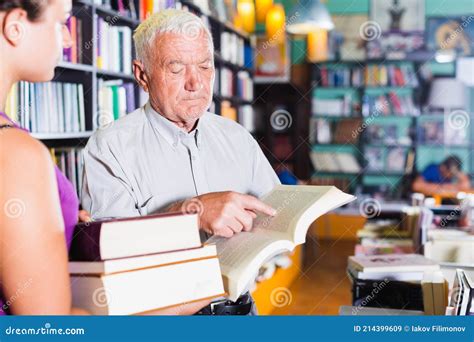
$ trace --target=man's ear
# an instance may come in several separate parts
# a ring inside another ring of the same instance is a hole
[[[133,59],[133,73],[136,80],[138,84],[142,87],[145,92],[146,92],[150,91],[148,86],[149,80],[144,67],[143,63],[140,61],[135,59],[134,61]]]
[[[26,35],[26,27],[28,20],[27,16],[27,12],[23,9],[19,8],[15,8],[7,12],[4,17],[1,29],[2,30],[2,34],[5,38],[7,42],[13,46],[19,46],[21,39]]]

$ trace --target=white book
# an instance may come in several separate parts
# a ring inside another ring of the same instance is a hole
[[[207,245],[201,247],[190,249],[170,252],[145,255],[135,257],[121,258],[102,261],[95,261],[91,262],[85,261],[73,261],[69,262],[69,273],[72,275],[103,275],[117,273],[152,267],[174,264],[180,262],[215,257],[217,254],[215,245]]]
[[[195,261],[185,262],[164,266],[152,267],[131,271],[105,275],[84,277],[78,276],[71,276],[72,298],[72,303],[74,307],[82,308],[96,315],[130,315],[187,303],[208,298],[222,297],[224,292],[218,259],[214,257]]]
[[[78,84],[78,92],[79,120],[79,131],[83,132],[86,131],[85,118],[84,98],[83,84]]]
[[[274,256],[285,251],[292,251],[296,246],[305,242],[307,230],[312,222],[322,215],[355,199],[355,197],[345,193],[333,186],[299,186],[277,185],[271,192],[263,197],[262,201],[268,204],[278,211],[274,217],[260,214],[255,219],[252,230],[248,232],[242,232],[231,238],[212,237],[205,244],[216,244],[227,294],[229,294],[229,299],[236,300],[254,281],[262,264]]]

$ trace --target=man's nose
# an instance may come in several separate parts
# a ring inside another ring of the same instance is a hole
[[[186,75],[185,90],[192,92],[195,92],[201,90],[202,86],[202,81],[199,73],[196,67],[194,66],[188,66],[187,69]]]

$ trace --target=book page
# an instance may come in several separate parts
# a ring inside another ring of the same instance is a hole
[[[253,283],[262,264],[272,257],[284,251],[288,251],[293,250],[294,246],[289,240],[279,240],[276,238],[279,234],[274,233],[260,229],[256,229],[250,232],[242,232],[237,234],[230,238],[216,237],[211,237],[205,244],[215,244],[224,281],[224,285],[229,299],[235,300],[248,288],[249,284]]]
[[[296,243],[300,243],[304,242],[304,237],[310,224],[321,215],[329,211],[354,199],[354,196],[346,194],[332,186],[291,186],[279,185],[261,200],[270,205],[277,210],[277,214],[273,217],[259,214],[254,222],[254,227],[272,231],[284,233],[286,238]],[[298,224],[304,218],[302,225],[307,225],[304,227],[300,228],[306,230],[302,233],[304,236],[295,236]]]

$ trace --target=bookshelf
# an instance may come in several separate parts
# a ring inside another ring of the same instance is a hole
[[[131,62],[134,57],[134,49],[132,39],[133,30],[139,25],[144,14],[138,0],[132,1],[135,8],[122,8],[118,2],[103,0],[74,0],[72,14],[73,18],[68,24],[73,40],[73,49],[65,50],[63,60],[57,66],[53,81],[41,84],[44,96],[30,96],[24,89],[35,91],[35,85],[24,83],[15,86],[13,100],[16,104],[11,110],[10,116],[32,132],[32,136],[44,142],[51,150],[56,162],[60,165],[60,157],[68,177],[79,179],[78,169],[73,171],[70,164],[80,153],[71,153],[75,150],[80,151],[93,133],[105,121],[111,121],[137,108],[147,101],[147,95],[138,86],[131,71]],[[254,43],[251,37],[224,21],[203,10],[192,1],[154,1],[154,10],[173,7],[190,11],[201,17],[211,31],[215,47],[215,55],[216,81],[211,111],[230,117],[240,122],[252,132],[253,126],[253,69],[252,58]],[[63,110],[56,113],[58,109],[71,101],[77,113],[73,111],[73,119],[65,117],[66,121],[72,120],[76,126],[65,128],[61,120],[55,125],[50,125],[44,114],[51,111],[58,115],[69,111]],[[79,90],[72,92],[68,101],[63,89],[66,83]],[[76,116],[83,117],[83,123],[75,123]],[[223,69],[227,70],[227,78],[220,76]],[[115,101],[117,95],[123,101],[118,105]],[[228,92],[223,95],[223,86],[227,86]],[[59,85],[50,90],[49,83]],[[75,164],[79,165],[80,160],[76,160]],[[38,130],[38,122],[42,125]]]
[[[432,132],[432,122],[440,130],[446,132],[443,124],[446,119],[443,114],[430,113],[419,108],[426,94],[426,85],[421,83],[419,78],[420,68],[429,68],[433,75],[454,76],[454,67],[430,62],[426,59],[390,60],[367,60],[362,61],[330,61],[311,64],[312,68],[312,111],[309,136],[312,146],[310,154],[313,161],[313,179],[326,178],[330,176],[335,179],[346,179],[351,191],[376,189],[388,193],[395,193],[405,186],[416,171],[420,172],[430,163],[442,161],[447,155],[454,153],[463,159],[466,171],[471,174],[473,162],[469,152],[472,147],[470,140],[471,131],[465,134],[466,141],[447,145],[446,140],[432,141],[425,139],[426,131]],[[340,155],[350,154],[360,167],[359,172],[349,172],[342,170],[323,171],[324,167],[318,169],[313,152],[323,155],[318,164],[325,164],[324,153]],[[360,120],[360,125],[352,128],[347,122],[356,119]],[[350,137],[345,140],[333,141],[336,134]],[[346,122],[345,131],[337,133],[342,122]]]

